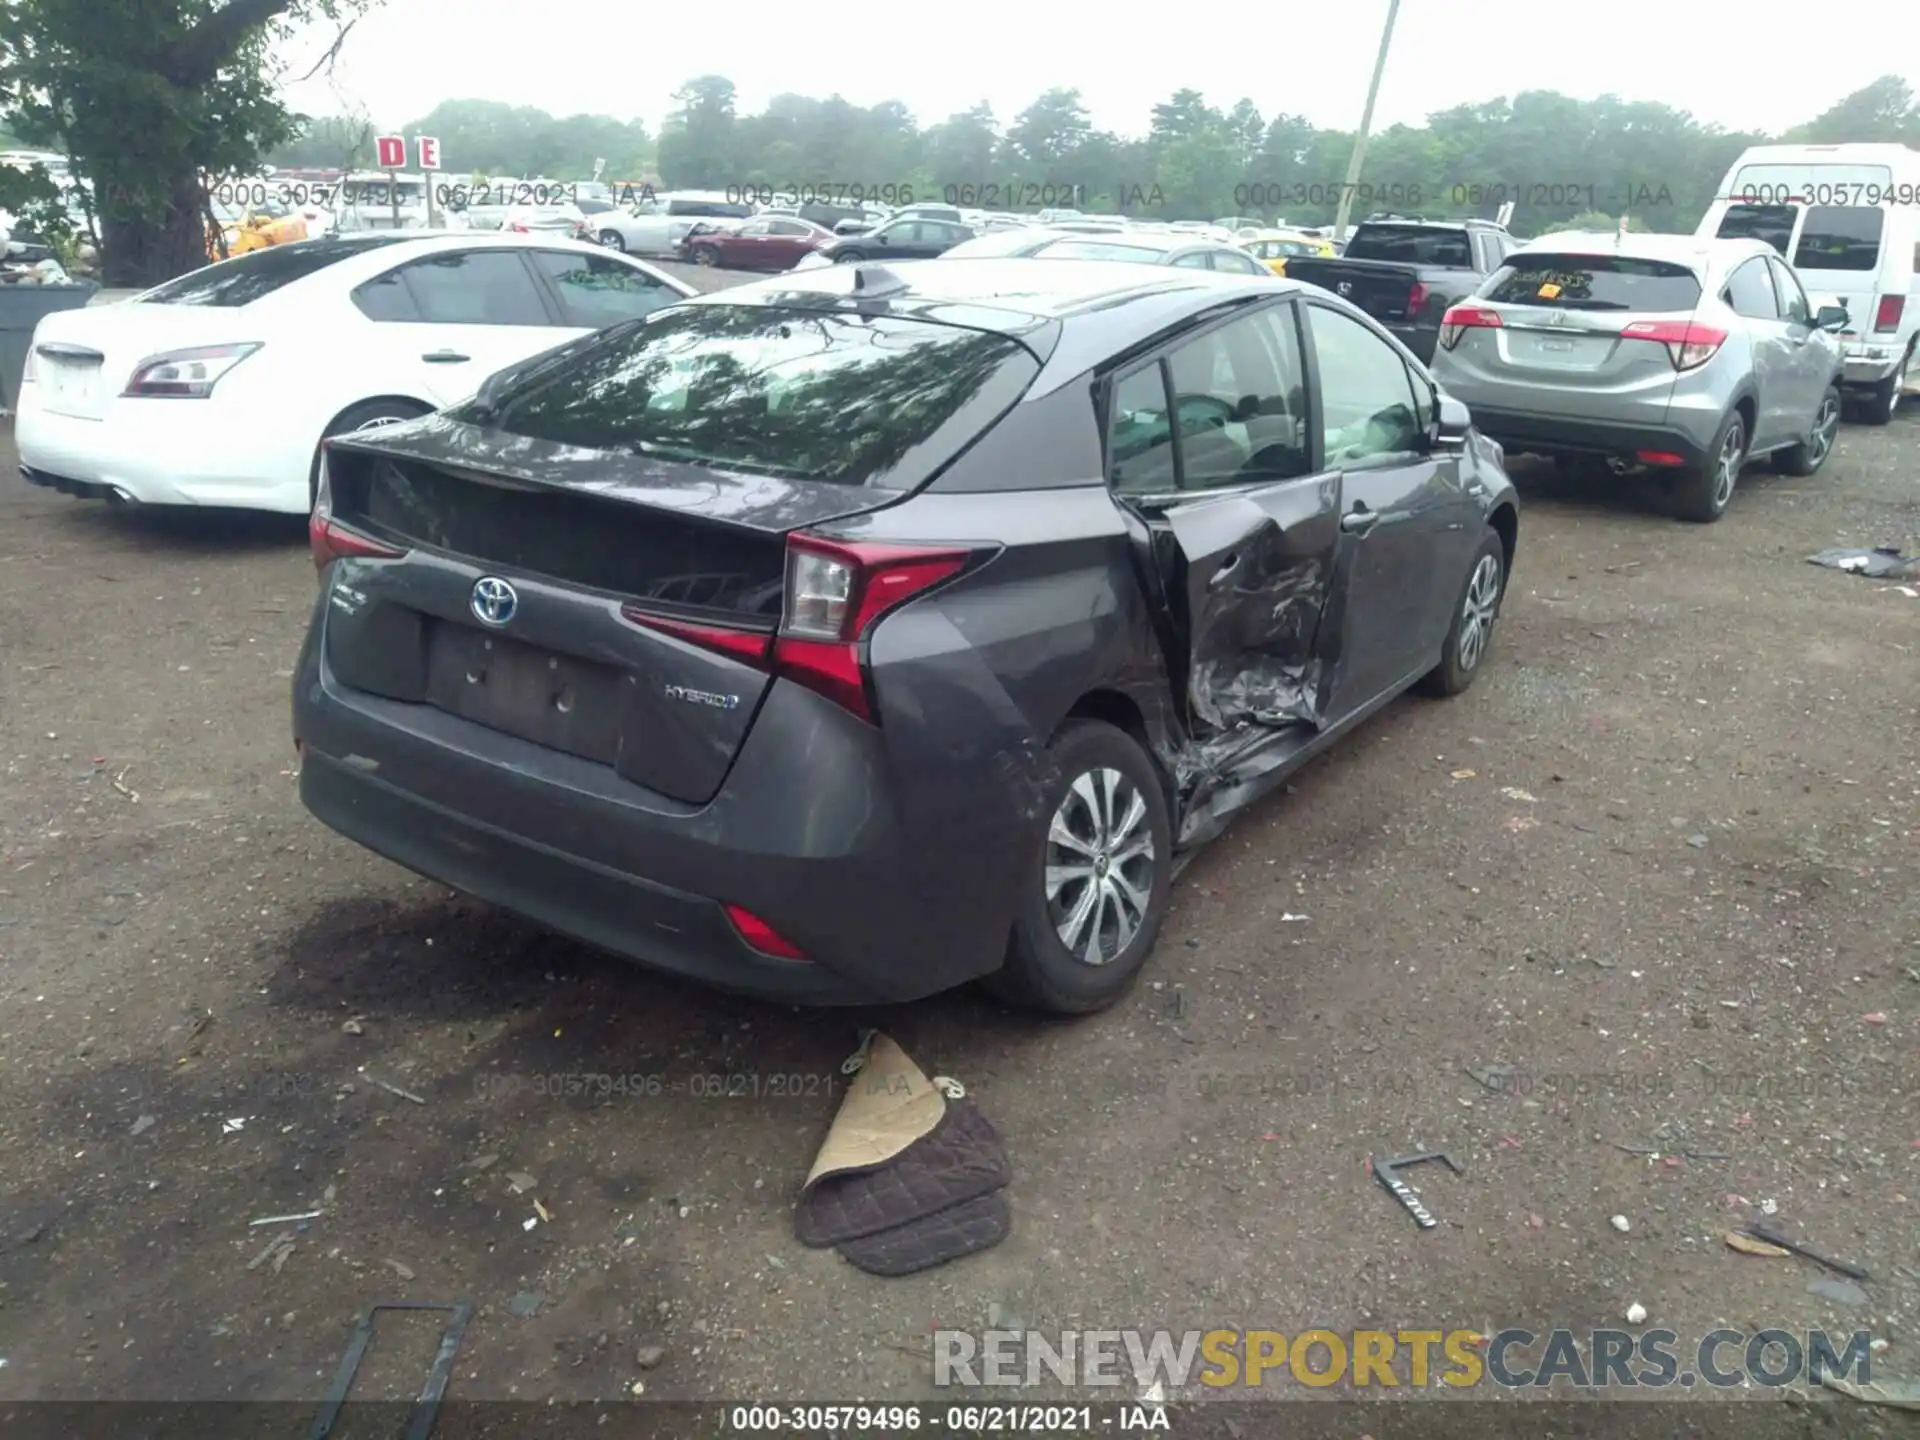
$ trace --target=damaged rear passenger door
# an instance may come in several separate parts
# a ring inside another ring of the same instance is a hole
[[[1322,632],[1339,532],[1340,476],[1313,471],[1313,436],[1297,304],[1287,299],[1244,308],[1184,336],[1114,378],[1107,395],[1108,475],[1117,497],[1145,519],[1151,539],[1147,564],[1159,592],[1175,695],[1196,740],[1251,726],[1320,725],[1332,661]]]

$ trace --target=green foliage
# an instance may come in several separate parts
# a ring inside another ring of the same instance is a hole
[[[659,173],[669,185],[710,188],[739,184],[850,186],[901,185],[919,176],[934,197],[949,186],[998,197],[1001,208],[1037,208],[1071,192],[1084,210],[1122,210],[1153,218],[1209,218],[1237,212],[1298,224],[1327,224],[1337,209],[1355,137],[1280,111],[1267,120],[1250,97],[1217,109],[1198,91],[1182,89],[1152,110],[1145,136],[1129,137],[1093,129],[1077,90],[1051,89],[1001,127],[984,104],[920,130],[896,102],[863,110],[841,99],[780,95],[759,115],[740,115],[731,81],[707,74],[683,85],[659,142]],[[1587,102],[1545,90],[1435,112],[1423,126],[1393,126],[1372,135],[1354,206],[1356,216],[1377,209],[1455,216],[1493,216],[1507,199],[1516,203],[1512,226],[1522,235],[1565,226],[1576,216],[1600,214],[1611,229],[1625,213],[1632,229],[1690,231],[1711,201],[1714,186],[1743,148],[1769,137],[1724,131],[1669,105],[1604,96]],[[1848,97],[1796,133],[1822,141],[1901,139],[1920,145],[1920,109],[1906,83],[1889,76]]]
[[[60,149],[70,156],[75,173],[91,182],[102,217],[110,282],[151,280],[179,272],[202,251],[203,175],[252,171],[264,151],[289,139],[295,124],[278,97],[285,65],[274,57],[305,23],[354,14],[369,0],[11,0],[0,12],[0,118],[28,141]]]

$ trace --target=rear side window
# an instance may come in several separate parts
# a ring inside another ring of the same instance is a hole
[[[1621,255],[1573,255],[1536,252],[1513,256],[1481,288],[1480,297],[1499,303],[1571,309],[1632,311],[1652,313],[1691,312],[1699,302],[1703,289],[1692,270],[1676,263]]]
[[[1877,270],[1886,214],[1880,207],[1812,207],[1808,208],[1792,263],[1797,269],[1829,271],[1872,271]]]
[[[1782,258],[1786,258],[1798,209],[1791,205],[1741,205],[1731,205],[1725,213],[1716,232],[1718,238],[1759,239],[1771,245]]]
[[[610,258],[566,252],[540,251],[533,253],[534,264],[553,285],[560,298],[565,323],[595,329],[641,317],[679,301],[683,297],[656,278],[632,266]]]
[[[247,305],[341,261],[411,237],[391,235],[364,239],[331,238],[265,248],[169,281],[140,298],[140,303],[190,305],[232,309]]]
[[[518,251],[505,249],[433,255],[411,263],[359,289],[355,303],[374,320],[452,324],[547,326],[554,324]],[[405,298],[389,287],[395,279],[406,293]]]
[[[1040,367],[1030,352],[1005,336],[915,320],[752,305],[697,304],[668,310],[589,348],[502,402],[488,423],[513,434],[564,444],[786,479],[905,489],[919,485],[992,425],[1025,391]]]
[[[1473,268],[1471,245],[1467,231],[1425,227],[1370,224],[1356,229],[1346,252],[1347,258],[1376,260],[1436,267]]]

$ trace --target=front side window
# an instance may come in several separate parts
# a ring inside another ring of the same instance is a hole
[[[1422,432],[1418,402],[1410,372],[1400,354],[1358,320],[1320,305],[1307,306],[1318,364],[1322,448],[1328,468],[1359,469],[1406,463],[1420,452]]]
[[[1807,325],[1812,323],[1811,307],[1803,288],[1795,275],[1783,262],[1770,259],[1769,263],[1778,297],[1780,314],[1793,323]]]

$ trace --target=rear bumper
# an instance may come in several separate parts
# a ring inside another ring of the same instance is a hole
[[[881,733],[792,681],[774,681],[720,792],[705,806],[682,805],[622,779],[611,768],[552,751],[422,705],[392,701],[344,688],[324,662],[324,615],[309,634],[294,680],[294,732],[305,744],[300,793],[309,810],[331,828],[416,872],[644,965],[730,990],[792,1003],[842,1005],[907,1001],[951,989],[1000,967],[1035,841],[1021,786],[983,783],[978,767],[955,762],[950,775],[899,762]],[[747,908],[800,949],[806,962],[765,957],[745,944],[723,911],[725,903]]]
[[[309,478],[281,438],[247,424],[226,424],[232,417],[199,401],[109,401],[109,418],[93,420],[55,414],[41,408],[36,384],[24,385],[13,431],[23,477],[32,483],[83,498],[112,499],[155,505],[233,507],[303,514],[310,506]],[[137,417],[113,410],[130,403],[142,407]]]
[[[1709,447],[1683,428],[1634,422],[1616,422],[1505,410],[1490,406],[1470,405],[1474,425],[1510,452],[1631,458],[1643,450],[1679,455],[1689,467],[1705,464]]]
[[[1851,342],[1847,345],[1840,378],[1844,385],[1869,388],[1876,386],[1901,369],[1905,351],[1891,336],[1884,343],[1868,344]]]

